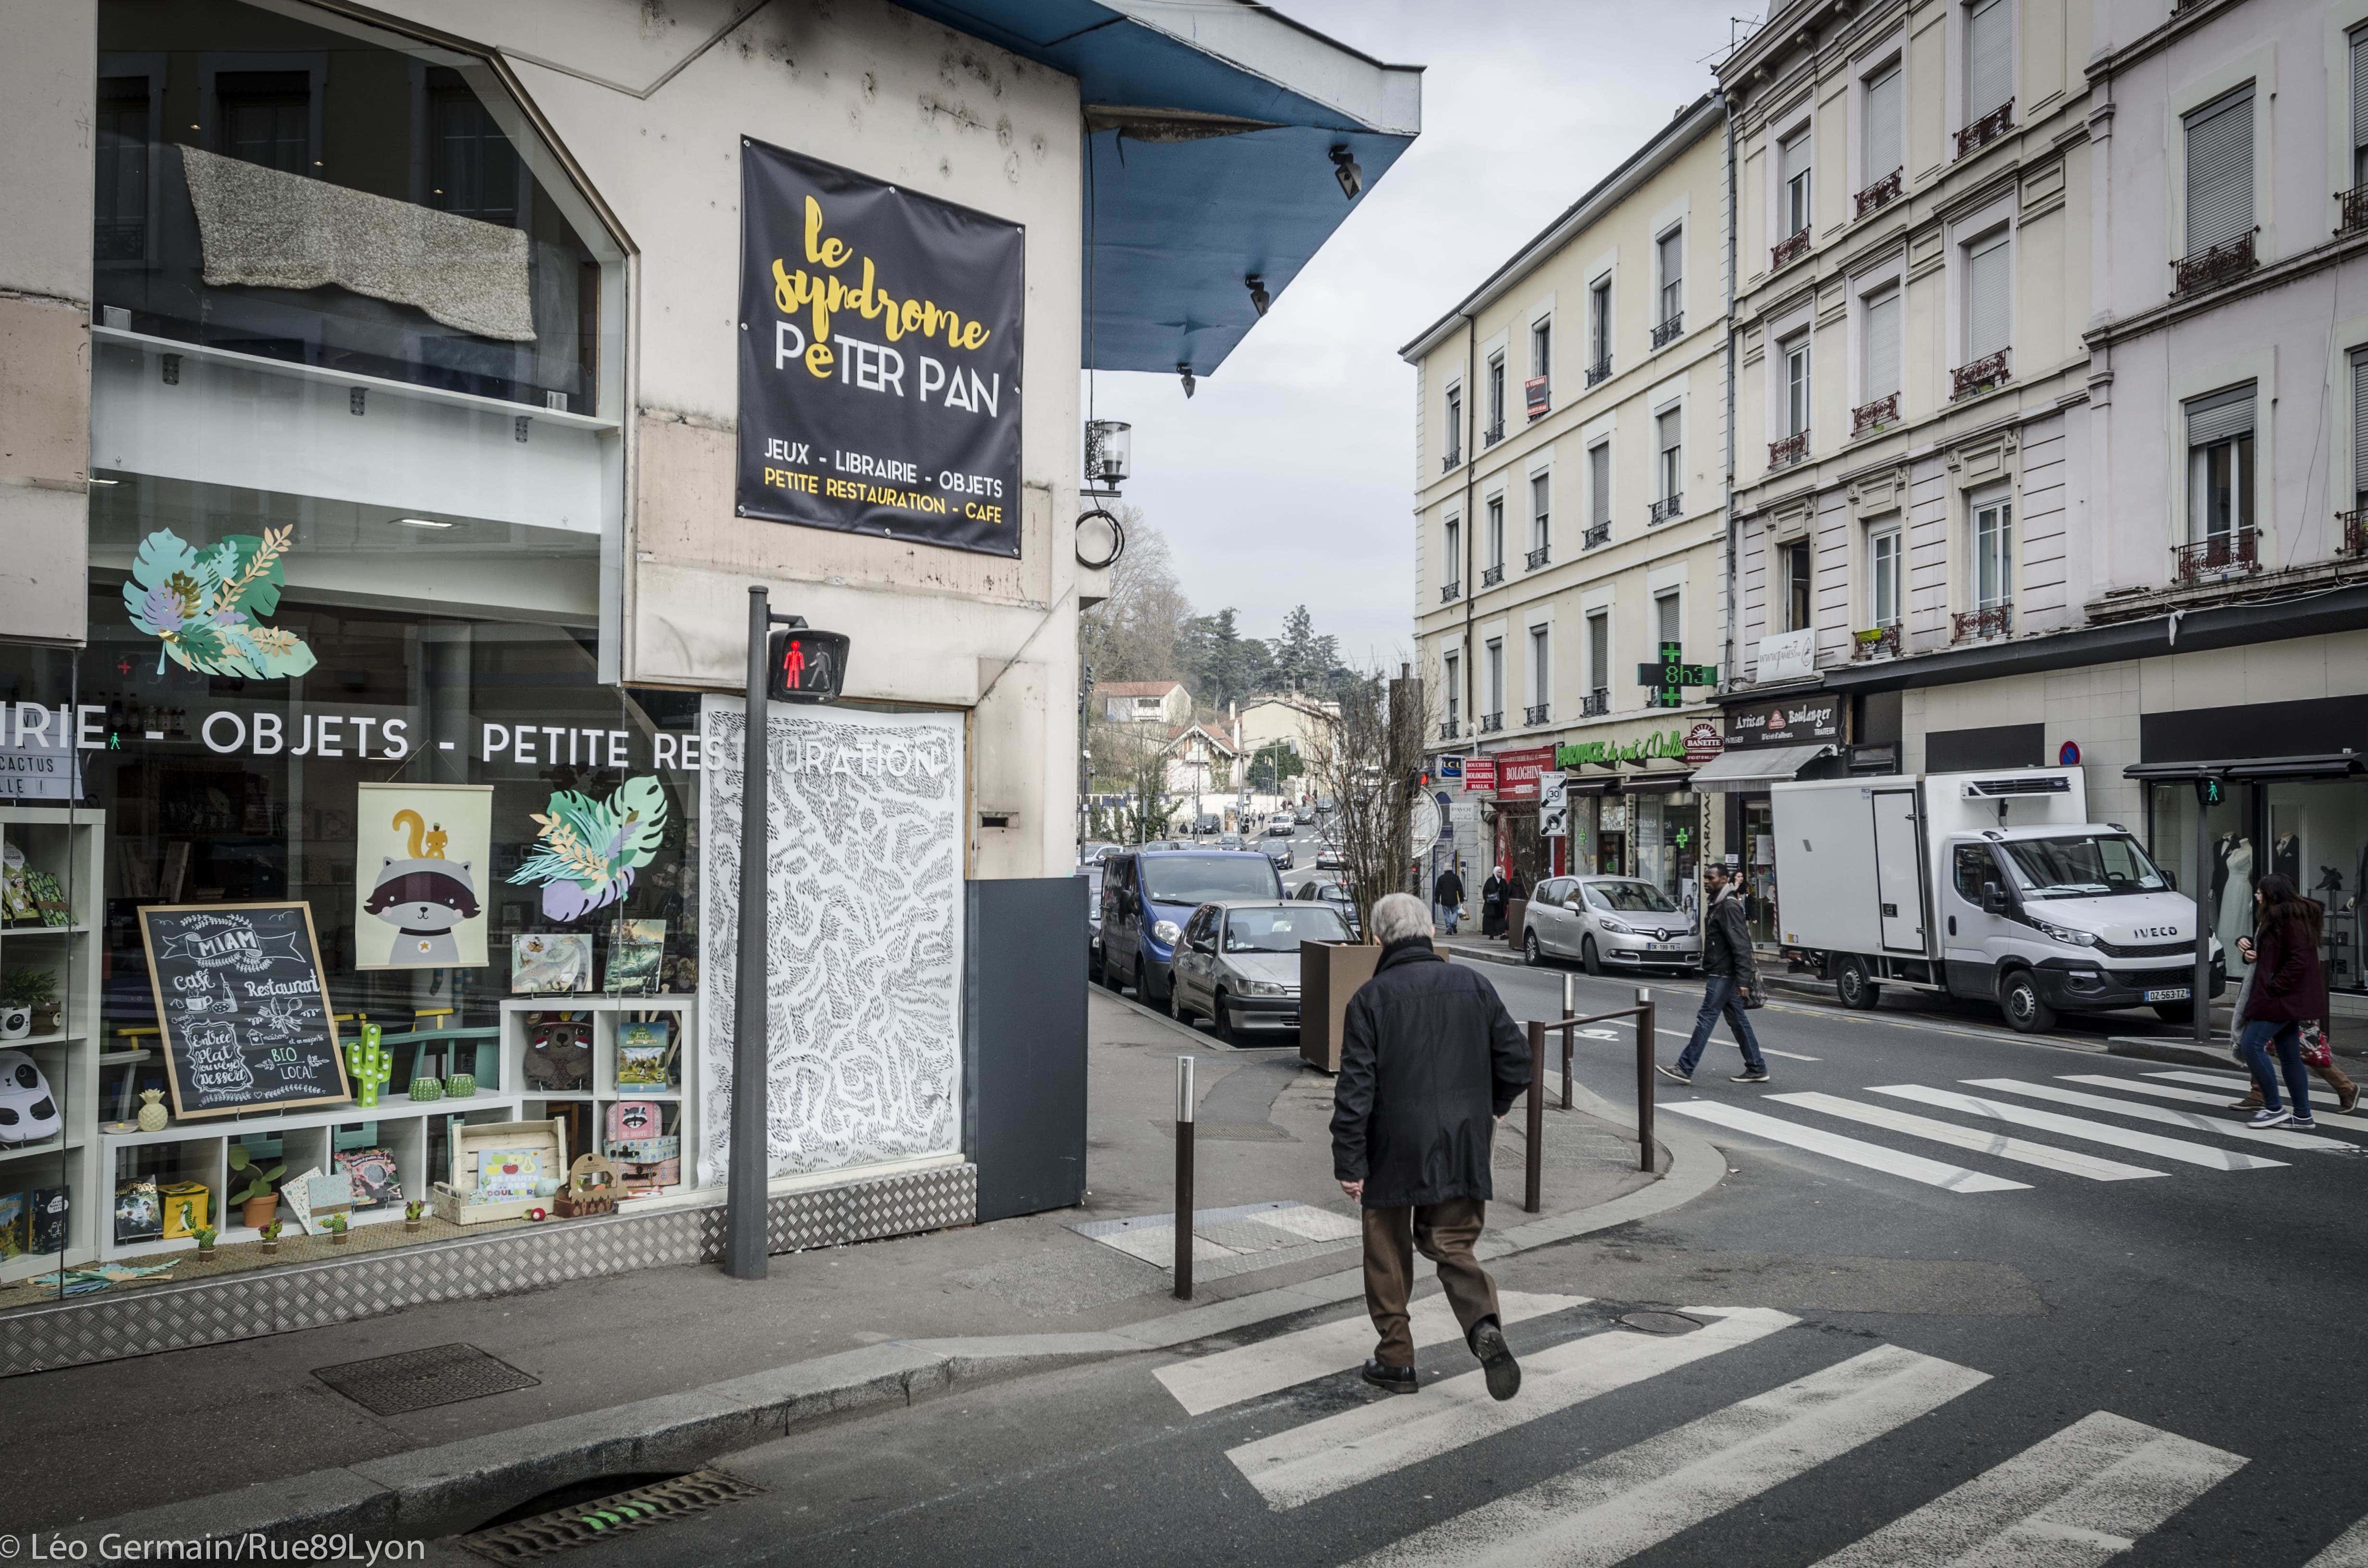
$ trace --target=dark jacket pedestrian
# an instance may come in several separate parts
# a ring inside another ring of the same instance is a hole
[[[1512,895],[1512,883],[1500,869],[1493,869],[1482,888],[1483,910],[1483,937],[1501,936],[1506,928],[1507,902]]]
[[[1725,1017],[1744,1057],[1745,1070],[1735,1081],[1754,1084],[1769,1080],[1765,1061],[1746,1009],[1747,993],[1758,992],[1760,983],[1743,904],[1741,881],[1728,881],[1723,866],[1706,868],[1705,886],[1711,896],[1703,916],[1703,950],[1704,994],[1691,1034],[1674,1068],[1656,1065],[1662,1074],[1690,1085],[1717,1020]]]
[[[1724,976],[1740,981],[1747,986],[1757,987],[1758,980],[1756,956],[1746,920],[1739,882],[1726,884],[1728,891],[1713,896],[1705,914],[1702,970],[1706,977]]]
[[[1373,976],[1348,1002],[1332,1126],[1335,1176],[1362,1208],[1367,1303],[1380,1339],[1364,1376],[1394,1392],[1416,1391],[1406,1306],[1416,1250],[1434,1261],[1448,1299],[1497,1398],[1508,1399],[1519,1386],[1519,1369],[1502,1338],[1494,1284],[1473,1255],[1493,1192],[1490,1165],[1494,1125],[1530,1084],[1531,1066],[1526,1038],[1487,981],[1474,970],[1446,961],[1430,948],[1430,912],[1410,895],[1392,894],[1376,904],[1371,925],[1383,949]]]
[[[2323,963],[2317,944],[2310,939],[2305,917],[2298,913],[2276,913],[2278,906],[2270,905],[2255,936],[2255,980],[2246,1010],[2247,1021],[2272,1020],[2299,1023],[2317,1022],[2328,1017],[2328,1006]]]
[[[1452,866],[1440,872],[1433,884],[1432,901],[1436,905],[1461,906],[1465,895],[1460,877]]]
[[[2291,877],[2274,873],[2261,879],[2255,890],[2258,926],[2250,937],[2238,941],[2238,957],[2250,960],[2254,970],[2239,997],[2243,1016],[2236,1052],[2251,1074],[2262,1105],[2249,1120],[2250,1127],[2316,1127],[2302,1037],[2302,1025],[2320,1022],[2328,1017],[2328,996],[2319,945],[2323,937],[2323,906],[2302,896]],[[2285,1105],[2279,1093],[2281,1074],[2293,1104]]]

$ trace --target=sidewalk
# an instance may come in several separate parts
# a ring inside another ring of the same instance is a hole
[[[404,1534],[466,1527],[558,1483],[629,1471],[675,1471],[814,1417],[882,1400],[911,1401],[965,1380],[1174,1344],[1360,1296],[1353,1210],[1330,1178],[1331,1081],[1283,1050],[1229,1051],[1208,1037],[1095,992],[1089,1002],[1088,1198],[1080,1208],[960,1230],[777,1257],[765,1282],[735,1282],[709,1267],[652,1269],[496,1300],[441,1303],[362,1322],[7,1380],[0,1456],[13,1478],[10,1528],[65,1527],[152,1509],[151,1533],[385,1525]],[[1662,1130],[1653,1177],[1638,1172],[1634,1133],[1612,1107],[1581,1091],[1582,1110],[1548,1112],[1542,1216],[1520,1210],[1523,1151],[1518,1113],[1500,1129],[1489,1254],[1543,1244],[1671,1207],[1716,1184],[1725,1162],[1687,1129]],[[455,1342],[476,1346],[539,1381],[536,1386],[395,1415],[376,1415],[320,1382],[313,1369]],[[1195,1304],[1174,1301],[1168,1271],[1145,1258],[1170,1256],[1174,1057],[1200,1055]]]

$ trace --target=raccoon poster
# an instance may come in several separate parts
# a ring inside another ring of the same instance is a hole
[[[488,964],[486,892],[490,868],[492,786],[393,783],[359,784],[357,812],[357,969],[475,968]]]

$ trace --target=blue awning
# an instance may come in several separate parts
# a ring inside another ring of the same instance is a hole
[[[1354,207],[1336,179],[1333,149],[1346,148],[1369,192],[1419,131],[1420,67],[1384,65],[1253,4],[1164,5],[1146,0],[898,0],[905,8],[1078,79],[1087,120],[1085,365],[1097,369],[1212,373],[1258,319],[1245,278],[1256,274],[1277,298]]]

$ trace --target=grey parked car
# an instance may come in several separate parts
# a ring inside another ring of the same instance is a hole
[[[1540,883],[1527,907],[1523,951],[1532,966],[1553,958],[1578,960],[1591,975],[1611,970],[1698,970],[1702,961],[1702,941],[1694,918],[1653,884],[1626,877],[1557,877]]]
[[[1180,1019],[1207,1016],[1219,1038],[1231,1040],[1242,1031],[1258,1029],[1297,1030],[1300,1014],[1300,944],[1306,939],[1338,942],[1350,941],[1349,928],[1337,911],[1319,903],[1275,900],[1203,904],[1190,917],[1177,947],[1173,966],[1173,1014]]]
[[[1296,901],[1320,901],[1339,913],[1347,924],[1352,940],[1362,941],[1360,924],[1352,894],[1346,882],[1336,879],[1312,879],[1298,887],[1291,895]]]

